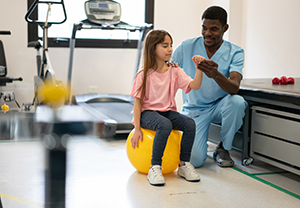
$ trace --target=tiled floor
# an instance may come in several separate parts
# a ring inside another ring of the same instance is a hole
[[[214,143],[209,146],[209,157],[203,167],[197,169],[202,181],[198,183],[190,183],[177,176],[175,172],[165,175],[166,183],[165,187],[156,187],[149,185],[145,174],[138,173],[130,163],[127,157],[125,148],[126,136],[108,139],[90,138],[74,138],[68,141],[68,156],[66,198],[66,208],[95,208],[99,207],[110,208],[128,207],[133,208],[146,208],[159,207],[163,208],[200,207],[216,208],[220,207],[247,208],[261,207],[266,208],[300,207],[300,176],[292,174],[259,161],[255,161],[253,165],[246,167],[242,166],[239,153],[232,151],[231,153],[235,161],[235,168],[219,168],[211,158]],[[45,158],[43,144],[37,140],[20,140],[16,141],[1,141],[0,146],[0,194],[3,208],[27,208],[44,207],[44,182]]]

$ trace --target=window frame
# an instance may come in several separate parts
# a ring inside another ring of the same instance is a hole
[[[138,40],[130,40],[129,42],[125,39],[114,40],[108,39],[76,39],[75,47],[90,48],[137,48],[138,42]],[[153,25],[154,13],[154,0],[145,0],[145,22]],[[56,38],[48,38],[48,47],[69,47],[69,43],[70,39],[67,39],[58,37]],[[38,34],[38,24],[27,23],[28,31],[28,43],[39,39]],[[32,18],[30,19],[37,19],[38,15],[38,8],[36,8],[32,13],[30,17]],[[35,0],[27,0],[27,12],[34,1]]]

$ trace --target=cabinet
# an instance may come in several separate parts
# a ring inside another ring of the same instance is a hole
[[[246,79],[242,81],[239,94],[242,95],[249,105],[249,126],[248,130],[249,139],[249,143],[244,143],[245,145],[249,144],[248,148],[250,157],[260,160],[275,166],[300,175],[300,91],[300,78],[295,78],[295,84],[283,85],[273,85],[270,79],[262,78],[264,79]]]
[[[255,158],[268,163],[287,170],[300,175],[300,133],[300,115],[295,113],[285,112],[287,111],[276,110],[269,108],[257,106],[252,106],[251,133],[251,140],[250,155]]]
[[[295,84],[285,85],[273,85],[270,79],[244,79],[241,83],[239,94],[248,102],[248,106],[246,110],[243,126],[235,136],[233,144],[233,149],[241,150],[242,154],[243,165],[248,165],[252,158],[257,159],[294,173],[300,175],[300,88],[300,78],[295,78]],[[209,134],[209,138],[214,141],[218,141],[220,128],[216,125],[212,123]]]

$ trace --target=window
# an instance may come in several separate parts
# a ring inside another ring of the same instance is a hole
[[[116,30],[102,30],[98,29],[88,30],[83,29],[76,32],[76,47],[85,47],[108,48],[137,48],[137,40],[139,36],[138,32],[131,32]],[[85,0],[64,0],[65,7],[67,15],[67,21],[62,24],[53,24],[48,31],[48,47],[69,47],[69,39],[71,36],[73,24],[86,19],[84,7]],[[153,20],[154,0],[147,0],[143,1],[139,0],[117,0],[117,2],[121,4],[122,10],[121,21],[133,25],[142,25],[145,23],[149,23],[153,24]],[[28,23],[28,42],[35,41],[42,38],[43,31],[42,31],[41,27],[36,24]],[[34,10],[30,17],[32,19],[44,20],[47,10],[47,4],[39,4],[38,8]],[[64,18],[60,16],[62,12],[59,13],[59,9],[56,9],[54,4],[51,10],[51,15],[49,19],[54,17],[59,21]],[[28,10],[34,1],[35,0],[28,0]],[[57,15],[53,15],[56,11]],[[137,10],[136,8],[142,8]]]

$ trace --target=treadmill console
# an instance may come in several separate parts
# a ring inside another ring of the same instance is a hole
[[[87,17],[88,20],[93,23],[98,24],[108,24],[106,25],[113,24],[117,24],[120,22],[121,14],[121,7],[120,3],[110,0],[91,0],[85,2],[85,10]]]

